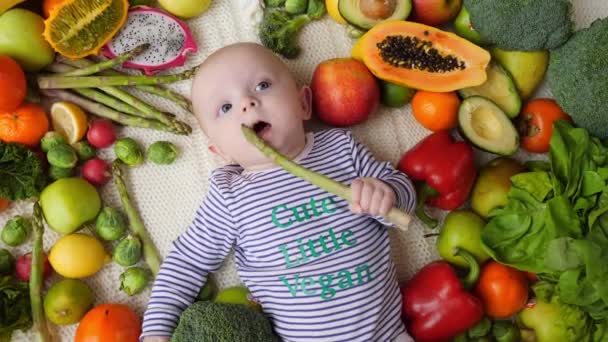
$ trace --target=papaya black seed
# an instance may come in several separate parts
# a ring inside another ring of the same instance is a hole
[[[381,56],[383,60],[393,66],[437,73],[449,72],[458,69],[463,71],[466,67],[464,61],[459,60],[456,56],[450,55],[442,55],[437,49],[433,48],[433,42],[426,40],[422,40],[416,37],[404,36],[388,36],[377,44]]]

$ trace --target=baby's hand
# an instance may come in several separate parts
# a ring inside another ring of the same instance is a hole
[[[168,342],[170,341],[170,337],[166,336],[149,336],[143,338],[143,342]]]
[[[396,197],[392,188],[385,183],[375,178],[369,178],[365,177],[354,180],[351,185],[352,193],[352,203],[350,208],[353,213],[362,214],[369,214],[375,216],[382,216],[387,214],[389,210],[393,207],[396,201]]]

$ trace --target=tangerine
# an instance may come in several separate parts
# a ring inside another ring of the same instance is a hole
[[[412,108],[413,114],[418,122],[428,129],[434,132],[452,129],[456,127],[458,123],[458,110],[461,102],[455,92],[441,92],[417,91],[412,100]]]
[[[17,109],[10,111],[4,111],[0,112],[0,140],[8,143],[13,142],[31,146],[37,145],[49,128],[49,121],[45,112],[41,106],[35,104],[24,102]]]
[[[123,304],[102,304],[96,306],[88,312],[82,319],[79,324],[75,334],[74,342],[137,342],[141,331],[141,320],[129,307]]]

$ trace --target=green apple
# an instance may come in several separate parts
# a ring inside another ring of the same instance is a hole
[[[163,9],[176,16],[186,19],[192,18],[197,16],[201,14],[210,6],[211,0],[158,0],[159,4],[161,5]]]
[[[386,105],[386,106],[395,108],[402,107],[410,101],[414,94],[415,90],[382,80],[380,80],[381,100],[382,104]]]
[[[514,175],[525,171],[525,167],[520,163],[512,158],[501,157],[492,160],[480,170],[471,194],[471,208],[483,218],[487,218],[491,210],[497,207],[503,206],[507,204],[507,196],[511,188],[511,184],[510,177]]]
[[[38,71],[53,62],[56,53],[43,37],[44,25],[44,21],[42,17],[30,11],[24,9],[16,8],[6,12],[0,16],[0,54],[4,54],[9,56],[16,60],[22,67],[26,71],[34,72]]]
[[[454,29],[456,34],[478,45],[482,45],[483,41],[480,35],[474,28],[471,22],[469,13],[463,5],[460,11],[455,20],[454,25]]]
[[[96,188],[82,178],[72,177],[70,178],[63,178],[58,180],[44,188],[40,196],[40,203],[46,221],[52,229],[61,234],[69,234],[77,230],[85,223],[95,219],[101,208],[101,200]]]
[[[488,254],[483,250],[481,240],[481,232],[485,224],[482,218],[470,211],[464,210],[457,210],[449,213],[446,217],[441,231],[437,240],[437,249],[441,257],[445,260],[454,265],[467,268],[469,264],[460,256],[453,255],[456,248],[465,250],[475,257],[476,260],[481,264],[490,258]]]
[[[495,48],[491,50],[492,57],[500,63],[511,75],[522,100],[529,98],[534,92],[544,79],[549,60],[549,52],[544,50],[542,51],[508,51]]]

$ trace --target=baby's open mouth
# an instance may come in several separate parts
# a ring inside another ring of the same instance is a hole
[[[271,128],[271,124],[264,121],[258,121],[251,127],[254,131],[259,137],[263,138],[270,129]]]

